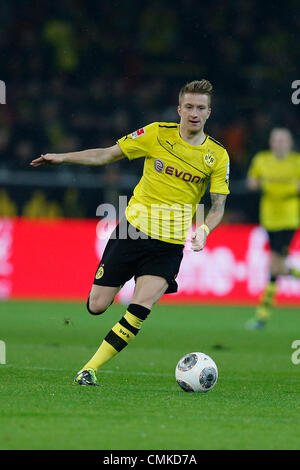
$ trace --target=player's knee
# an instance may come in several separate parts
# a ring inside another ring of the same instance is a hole
[[[284,273],[285,267],[285,262],[280,259],[276,258],[272,260],[270,268],[271,274],[272,276],[276,277]]]
[[[87,309],[90,314],[95,315],[100,315],[105,312],[108,307],[108,306],[106,303],[102,302],[97,299],[90,298],[90,296],[89,295],[87,302]]]

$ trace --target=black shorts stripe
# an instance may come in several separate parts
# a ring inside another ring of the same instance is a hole
[[[106,336],[104,339],[119,352],[124,348],[126,347],[128,343],[123,339],[116,334],[116,333],[111,330]]]
[[[121,325],[135,335],[139,332],[139,329],[138,329],[134,327],[129,323],[128,322],[123,316],[119,322],[120,324]]]

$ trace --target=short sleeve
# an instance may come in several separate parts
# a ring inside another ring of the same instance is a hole
[[[230,194],[229,187],[230,163],[228,154],[226,150],[224,150],[224,153],[217,167],[213,171],[210,178],[210,192],[214,193],[223,194]]]
[[[295,156],[296,162],[297,172],[297,176],[300,180],[300,153],[296,153]]]
[[[263,175],[261,175],[260,155],[258,152],[253,158],[249,168],[247,176],[250,178],[259,178]]]
[[[150,147],[152,146],[154,141],[157,134],[157,123],[152,123],[131,133],[119,139],[117,142],[123,154],[130,160],[138,158],[145,157],[149,156]]]

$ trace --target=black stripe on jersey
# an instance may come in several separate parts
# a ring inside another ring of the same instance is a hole
[[[122,317],[119,322],[120,326],[121,325],[135,335],[139,332],[139,329],[138,329],[134,327],[123,317]]]
[[[178,126],[177,125],[173,126],[161,125],[159,123],[159,127],[166,128],[177,128]]]
[[[129,344],[123,339],[117,335],[114,331],[110,330],[109,332],[104,339],[115,349],[119,352]]]
[[[182,161],[196,170],[202,173],[203,174],[207,177],[209,177],[209,175],[204,172],[191,164],[179,157],[175,154],[172,152],[160,142],[159,138],[157,136],[157,139],[160,145],[171,154],[177,158],[178,159]]]
[[[220,146],[225,149],[225,147],[219,142],[210,136],[209,135],[209,139],[213,140],[212,141]]]

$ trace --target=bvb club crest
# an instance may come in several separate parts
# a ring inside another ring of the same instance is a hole
[[[215,157],[213,155],[214,152],[209,151],[206,155],[205,153],[204,159],[206,164],[210,166],[213,166],[215,162]]]
[[[99,279],[103,276],[104,272],[104,266],[102,265],[100,265],[96,273],[95,279],[96,277],[97,281]]]

